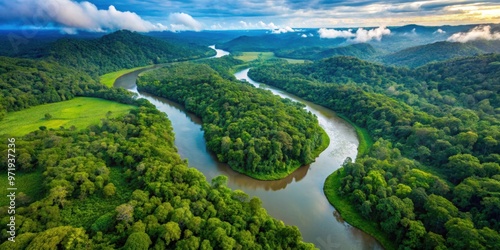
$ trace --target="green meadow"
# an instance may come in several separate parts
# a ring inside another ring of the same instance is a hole
[[[111,116],[116,117],[125,114],[135,107],[131,105],[127,105],[115,102],[97,98],[80,97],[67,101],[41,105],[29,108],[24,110],[8,113],[4,118],[0,124],[0,134],[4,134],[10,136],[21,136],[38,129],[44,125],[47,129],[54,128],[58,128],[62,126],[68,128],[72,126],[79,128],[84,128],[90,125],[99,123],[101,118],[105,118],[108,111],[111,111]],[[47,119],[44,115],[50,114],[51,118]]]
[[[110,88],[113,87],[115,81],[121,76],[134,71],[145,68],[151,67],[153,65],[146,65],[148,66],[143,66],[129,69],[125,69],[113,72],[108,73],[101,76],[100,77],[100,82]]]
[[[288,61],[290,63],[303,63],[306,61],[304,60],[292,59],[276,57],[274,53],[275,52],[242,52],[237,54],[240,54],[234,57],[236,58],[243,61],[248,62],[256,60],[264,60],[262,61],[273,59],[284,59]]]

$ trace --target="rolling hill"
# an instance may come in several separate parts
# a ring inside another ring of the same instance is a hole
[[[465,57],[491,53],[500,53],[500,41],[496,40],[478,40],[465,43],[451,42],[437,42],[430,44],[412,47],[379,57],[379,61],[389,65],[401,66],[405,66],[413,68],[427,64],[427,63],[444,61],[460,57]]]
[[[310,47],[301,48],[294,50],[279,50],[275,52],[276,56],[288,58],[300,59],[317,60],[330,57],[337,56],[351,56],[356,57],[362,59],[367,59],[375,55],[377,52],[370,44],[364,43],[354,44],[346,46],[332,48]]]

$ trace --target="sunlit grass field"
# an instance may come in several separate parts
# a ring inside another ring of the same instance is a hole
[[[67,128],[74,126],[81,129],[93,124],[98,124],[102,118],[105,118],[108,111],[111,111],[111,116],[116,117],[128,113],[128,111],[137,107],[97,98],[79,97],[68,101],[54,103],[41,105],[19,111],[7,113],[7,114],[0,124],[0,135],[17,136],[21,136],[39,129],[39,127],[44,126],[48,129],[63,126]],[[51,118],[46,120],[45,114],[50,114]]]
[[[290,63],[303,63],[306,61],[304,60],[282,58],[276,57],[274,53],[272,52],[242,52],[241,55],[235,56],[235,58],[248,62],[256,60],[260,60],[279,59],[284,59],[288,61]]]

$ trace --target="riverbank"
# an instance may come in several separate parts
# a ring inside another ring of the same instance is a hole
[[[345,197],[340,196],[339,191],[342,177],[345,169],[342,167],[331,174],[326,178],[323,190],[325,195],[330,204],[335,207],[335,208],[346,222],[355,227],[358,228],[372,236],[387,250],[397,249],[397,246],[389,238],[389,236],[382,232],[379,228],[377,223],[364,218],[350,201]],[[360,127],[345,116],[340,114],[337,115],[354,127],[359,140],[358,151],[357,157],[361,157],[362,155],[367,154],[374,142],[366,129]]]
[[[324,188],[324,192],[328,200],[335,208],[346,222],[355,227],[358,228],[374,237],[386,250],[394,250],[398,248],[389,238],[389,237],[378,228],[378,223],[364,219],[362,216],[348,199],[339,195],[339,191],[341,178],[343,175],[344,168],[340,168],[327,177],[325,181]]]
[[[138,70],[147,68],[156,66],[154,65],[145,65],[147,66],[142,66],[134,68],[129,69],[125,69],[113,72],[108,73],[103,75],[99,77],[100,82],[110,88],[112,88],[116,79],[124,75]]]
[[[373,139],[372,138],[369,134],[367,130],[368,129],[362,128],[360,127],[345,116],[341,114],[337,114],[337,116],[341,118],[347,122],[352,126],[354,127],[359,140],[358,151],[357,157],[361,156],[367,153],[371,147],[374,143]]]

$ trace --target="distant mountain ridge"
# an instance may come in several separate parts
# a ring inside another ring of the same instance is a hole
[[[275,52],[279,50],[294,49],[304,47],[329,47],[338,46],[346,41],[340,38],[334,39],[322,39],[316,33],[312,36],[302,37],[302,35],[309,32],[290,32],[282,34],[267,34],[256,36],[250,36],[246,35],[240,36],[225,43],[217,44],[218,48],[232,52],[258,51],[262,52],[266,52],[270,51]]]
[[[356,57],[362,59],[367,59],[375,55],[378,52],[370,44],[364,43],[359,43],[346,46],[331,48],[312,47],[302,48],[295,50],[280,50],[275,52],[276,55],[280,57],[302,59],[317,60],[330,57],[337,56],[351,56]]]
[[[443,41],[409,48],[380,57],[381,62],[390,65],[411,67],[412,68],[421,66],[433,62],[443,61],[459,57],[465,57],[491,53],[500,53],[500,41],[493,41],[480,40],[466,43],[450,42]]]

